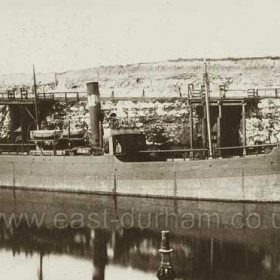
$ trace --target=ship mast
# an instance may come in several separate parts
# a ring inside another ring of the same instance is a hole
[[[204,78],[205,96],[206,113],[207,127],[208,142],[209,150],[209,157],[212,158],[213,156],[212,142],[211,135],[211,130],[210,111],[210,89],[208,73],[207,68],[207,63],[205,58],[204,61]]]
[[[33,79],[34,85],[33,83],[34,91],[34,95],[35,111],[35,115],[36,125],[36,129],[39,130],[40,128],[39,124],[38,103],[37,89],[36,80],[35,67],[33,63]]]

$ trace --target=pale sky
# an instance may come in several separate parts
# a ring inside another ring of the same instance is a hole
[[[103,0],[0,0],[0,73],[23,72],[31,72],[33,62],[38,72],[60,72],[72,69],[80,69],[104,65],[123,64],[158,61],[170,59],[201,57],[226,57],[280,55],[280,0],[274,0]]]

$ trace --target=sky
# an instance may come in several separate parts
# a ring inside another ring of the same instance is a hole
[[[103,0],[0,0],[0,73],[12,73],[31,72],[34,63],[38,72],[61,72],[73,69],[80,69],[106,65],[122,64],[123,65],[141,62],[151,62],[171,59],[204,57],[208,58],[280,55],[280,41],[279,37],[280,23],[280,0],[274,0]]]

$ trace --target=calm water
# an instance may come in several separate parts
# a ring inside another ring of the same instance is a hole
[[[160,260],[158,249],[160,245],[160,230],[167,229],[171,232],[171,246],[174,250],[172,259],[178,279],[280,279],[280,207],[276,204],[254,204],[189,201],[91,195],[80,195],[23,191],[2,189],[0,193],[0,260],[1,266],[0,279],[43,280],[112,279],[134,279],[138,280],[155,279]]]

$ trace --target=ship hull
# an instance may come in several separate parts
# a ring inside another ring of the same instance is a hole
[[[114,194],[137,196],[164,197],[189,199],[212,200],[251,201],[276,202],[280,201],[280,154],[278,147],[268,155],[240,158],[191,161],[149,162],[122,162],[113,156],[0,156],[0,186],[9,188],[34,189],[50,191]]]

